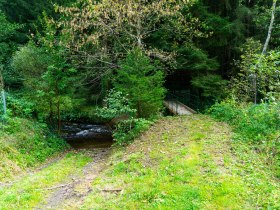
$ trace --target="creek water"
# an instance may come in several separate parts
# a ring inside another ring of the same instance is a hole
[[[110,127],[106,125],[89,124],[75,123],[65,123],[62,129],[63,137],[73,148],[78,149],[86,149],[103,148],[107,148],[111,146],[113,144],[112,131]]]

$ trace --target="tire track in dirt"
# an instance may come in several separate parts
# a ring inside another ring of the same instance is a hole
[[[84,199],[92,190],[91,183],[98,177],[101,172],[105,169],[108,157],[111,153],[112,148],[95,148],[90,150],[77,150],[77,152],[82,152],[89,156],[93,158],[93,161],[86,165],[83,170],[83,174],[81,176],[77,176],[69,177],[72,181],[69,183],[62,183],[54,187],[47,189],[41,189],[44,190],[51,190],[52,192],[50,196],[46,198],[45,202],[40,204],[35,208],[36,210],[55,209],[78,209],[78,206],[82,205]]]

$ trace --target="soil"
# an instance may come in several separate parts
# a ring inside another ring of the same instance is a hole
[[[81,152],[86,153],[93,158],[93,161],[85,166],[83,170],[83,174],[79,176],[75,176],[71,177],[71,182],[65,183],[61,183],[60,185],[47,189],[43,190],[51,190],[52,194],[49,197],[45,203],[41,203],[36,209],[38,210],[53,209],[73,209],[83,203],[84,198],[92,191],[91,184],[105,168],[107,160],[111,152],[111,148],[92,148],[92,149],[84,151],[86,149],[78,149],[77,152]]]

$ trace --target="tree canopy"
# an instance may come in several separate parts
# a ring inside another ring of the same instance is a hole
[[[260,87],[254,89],[259,94],[259,100],[266,97],[266,93],[277,89],[275,74],[268,69],[277,68],[276,61],[278,59],[279,7],[276,1],[242,1],[174,0],[144,1],[138,0],[125,1],[102,0],[98,1],[78,0],[36,1],[15,0],[11,1],[1,0],[0,5],[1,32],[0,43],[2,73],[6,87],[10,92],[15,93],[19,96],[37,103],[48,104],[48,110],[42,105],[35,106],[34,111],[40,117],[59,119],[58,114],[67,117],[75,115],[72,110],[89,110],[85,107],[100,106],[109,89],[115,88],[123,94],[127,94],[133,108],[137,109],[140,117],[142,108],[136,106],[137,102],[147,100],[148,106],[153,106],[152,98],[161,102],[148,110],[157,113],[161,108],[166,91],[176,92],[180,94],[186,92],[196,95],[200,101],[209,101],[221,100],[228,94],[227,85],[236,89],[231,93],[241,93],[248,89],[248,95],[252,93],[252,82],[249,77],[252,73],[252,68],[257,67],[254,71],[258,78],[256,82]],[[249,42],[265,44],[265,40],[269,40],[261,64],[257,64],[260,52],[257,44],[251,47],[255,55],[251,57],[250,52],[243,50]],[[40,97],[35,100],[34,95],[30,94],[31,89],[36,90]],[[267,80],[276,82],[267,86]],[[274,14],[272,23],[271,14]],[[61,100],[66,102],[61,104]]]

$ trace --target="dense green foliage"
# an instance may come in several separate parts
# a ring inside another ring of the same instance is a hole
[[[150,117],[158,113],[162,110],[164,96],[166,91],[163,87],[164,80],[164,76],[162,70],[156,68],[160,64],[155,63],[154,65],[150,62],[149,58],[142,53],[138,48],[128,54],[127,58],[121,63],[113,82],[115,88],[126,94],[128,98],[131,102],[133,108],[137,109],[137,117]]]
[[[76,70],[70,66],[72,65],[67,64],[63,48],[51,44],[56,40],[50,25],[48,36],[40,39],[43,42],[40,48],[32,42],[20,49],[14,56],[12,65],[17,71],[23,79],[23,85],[24,87],[26,100],[32,101],[34,104],[34,112],[36,112],[39,119],[53,123],[55,118],[58,122],[58,129],[60,129],[61,113],[67,111],[72,111],[74,102],[69,95],[74,90],[69,86],[73,81],[74,77],[70,77],[76,74]]]
[[[41,124],[28,120],[17,118],[8,118],[5,124],[1,124],[0,134],[0,152],[1,161],[0,172],[0,180],[7,179],[21,172],[27,168],[30,167],[36,166],[44,161],[51,156],[55,154],[64,150],[67,146],[64,140],[58,138],[49,132],[46,124]]]
[[[13,24],[8,21],[4,14],[0,11],[0,61],[0,72],[1,76],[4,76],[5,80],[5,83],[14,82],[15,84],[15,81],[11,81],[14,79],[11,79],[14,75],[10,75],[14,73],[9,65],[9,63],[11,59],[12,54],[16,49],[17,44],[16,44],[14,40],[13,40],[15,35],[17,34],[17,30],[21,29],[21,25],[17,24]],[[9,78],[9,79],[5,79],[7,78]]]
[[[279,131],[280,121],[279,108],[279,104],[267,104],[265,103],[257,105],[250,104],[248,105],[237,105],[237,103],[223,102],[212,107],[211,106],[210,112],[215,118],[219,119],[234,125],[239,134],[246,140],[257,143],[262,143],[271,138],[274,137],[276,138]]]
[[[224,98],[225,92],[224,90],[226,89],[228,83],[226,80],[222,80],[221,76],[219,75],[213,75],[209,74],[211,75],[207,75],[194,78],[191,82],[194,87],[199,88],[202,90],[202,95],[209,98],[210,97],[214,98],[217,100],[222,100],[220,99]]]
[[[148,129],[152,123],[152,121],[141,118],[135,118],[136,116],[137,110],[132,108],[131,109],[132,105],[129,99],[122,92],[112,89],[108,94],[104,100],[105,105],[101,108],[97,109],[97,115],[106,120],[115,123],[111,126],[114,126],[113,137],[117,145],[125,145],[129,143],[134,139],[141,133]]]
[[[115,118],[120,117],[124,115],[126,115],[129,117],[135,117],[136,111],[136,110],[131,108],[131,104],[126,95],[119,91],[115,91],[113,88],[108,94],[104,100],[104,105],[103,107],[98,109],[97,112],[98,116],[99,116],[107,120],[111,120]]]
[[[231,84],[232,92],[231,94],[235,96],[239,101],[248,102],[254,102],[254,98],[258,102],[262,100],[270,101],[274,101],[279,99],[280,78],[279,71],[279,61],[280,55],[278,51],[272,50],[267,53],[268,54],[262,55],[259,52],[259,43],[249,39],[246,43],[243,49],[243,53],[241,56],[241,60],[237,62],[237,66],[241,69],[237,76],[232,78]]]
[[[165,77],[169,75],[180,74],[188,75],[183,83],[175,86],[180,89],[189,90],[203,100],[220,100],[229,93],[225,91],[227,83],[226,79],[232,76],[236,79],[233,83],[240,84],[239,89],[252,93],[252,82],[247,78],[251,73],[253,66],[258,67],[254,71],[263,84],[274,79],[274,70],[266,77],[261,76],[270,69],[269,62],[278,60],[277,39],[274,35],[278,33],[278,6],[270,47],[273,51],[258,64],[259,47],[252,43],[263,42],[266,36],[269,23],[271,2],[256,1],[252,2],[242,1],[227,1],[220,3],[205,0],[189,1],[178,1],[176,7],[173,2],[163,0],[152,3],[142,4],[135,2],[124,7],[121,1],[104,0],[95,2],[74,0],[36,1],[15,0],[11,1],[0,0],[1,18],[1,34],[0,43],[2,72],[6,87],[12,92],[18,92],[14,95],[34,104],[32,114],[40,119],[56,125],[59,129],[61,119],[77,119],[85,114],[76,111],[89,110],[96,110],[92,106],[100,105],[109,89],[113,87],[127,95],[133,108],[137,109],[137,117],[149,117],[161,111],[166,88],[172,89],[172,85],[164,87]],[[263,91],[272,85],[262,85],[254,90],[258,96],[258,101],[267,96]],[[251,38],[251,49],[255,54],[251,60],[246,42],[246,38]],[[278,92],[275,84],[271,91]],[[242,53],[241,62],[237,63]],[[245,77],[238,74],[240,70]],[[241,92],[235,87],[236,93]]]

